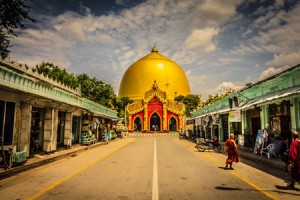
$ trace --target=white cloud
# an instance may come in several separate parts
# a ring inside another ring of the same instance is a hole
[[[220,0],[204,0],[203,3],[198,6],[198,9],[206,22],[210,24],[217,25],[226,21],[236,13],[236,6],[242,1],[238,0],[232,0],[228,1]]]
[[[216,89],[217,92],[219,92],[219,94],[223,94],[230,89],[236,90],[236,91],[241,89],[244,87],[240,85],[237,85],[233,83],[230,81],[228,82],[223,82],[218,85]]]
[[[265,10],[265,14],[261,16],[250,24],[242,35],[247,38],[240,42],[239,47],[232,51],[230,53],[238,54],[242,55],[253,54],[260,52],[262,53],[281,54],[289,55],[296,51],[299,51],[300,37],[299,38],[300,26],[300,4],[296,4],[296,6],[292,9],[287,12],[284,10]],[[275,6],[280,7],[282,2],[278,2]]]
[[[214,0],[186,0],[182,1],[166,0],[148,0],[136,6],[117,13],[111,12],[105,15],[96,16],[93,9],[81,5],[83,15],[67,11],[56,17],[43,17],[43,23],[39,22],[36,28],[30,28],[23,30],[19,37],[13,40],[12,58],[32,65],[45,61],[50,61],[64,68],[72,69],[76,73],[86,73],[113,85],[116,92],[125,71],[130,65],[150,52],[155,42],[160,53],[168,57],[181,66],[188,76],[192,93],[200,94],[204,97],[210,94],[214,94],[229,87],[236,88],[243,77],[250,76],[251,80],[256,80],[261,69],[264,64],[271,67],[276,66],[291,65],[299,63],[300,25],[300,6],[298,5],[288,12],[282,11],[278,12],[273,9],[265,10],[266,14],[251,24],[250,28],[238,27],[245,21],[252,22],[236,11],[236,6],[242,1],[236,0],[232,1]],[[231,35],[223,35],[233,33],[225,30],[242,30],[243,40]],[[268,59],[253,59],[255,54],[262,58],[262,54],[268,55]],[[234,41],[237,48],[233,51],[229,51]],[[115,0],[120,5],[127,2],[127,0]],[[277,7],[281,6],[282,2],[278,2]],[[270,55],[276,55],[271,60]],[[249,71],[247,67],[251,68],[251,76]],[[227,41],[220,41],[223,37]],[[229,65],[231,70],[226,70]],[[233,39],[227,42],[228,38]]]
[[[279,73],[289,68],[289,66],[285,65],[287,66],[280,67],[282,68],[277,68],[271,67],[265,70],[260,74],[259,79],[259,80],[263,80],[274,75]]]
[[[276,67],[286,65],[291,65],[289,66],[295,65],[300,63],[300,51],[296,52],[290,52],[286,54],[285,53],[277,54],[274,55],[273,59],[267,62],[266,61],[266,66],[271,67]]]
[[[206,52],[210,52],[215,50],[216,48],[215,44],[213,43],[213,39],[219,32],[219,30],[214,28],[205,28],[203,29],[197,29],[192,31],[192,32],[185,41],[185,46],[189,49],[201,48],[202,49]]]

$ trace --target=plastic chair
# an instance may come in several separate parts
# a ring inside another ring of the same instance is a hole
[[[261,155],[266,154],[268,158],[269,159],[270,159],[270,155],[274,155],[276,158],[275,149],[275,145],[274,144],[270,144],[268,145],[264,148],[261,150]]]

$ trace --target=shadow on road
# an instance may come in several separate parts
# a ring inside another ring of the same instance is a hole
[[[286,194],[296,196],[300,196],[300,194],[296,194],[291,192],[285,192],[288,191],[300,191],[300,189],[296,188],[289,188],[285,186],[280,186],[276,185],[274,186],[278,189],[276,190],[264,190],[262,191],[271,192],[275,192],[279,194]],[[217,186],[214,188],[218,190],[222,190],[227,191],[225,190],[232,191],[247,190],[256,191],[260,191],[256,189],[244,189],[233,187]]]
[[[240,188],[226,187],[224,187],[226,186],[216,186],[215,188],[219,190],[243,190]]]

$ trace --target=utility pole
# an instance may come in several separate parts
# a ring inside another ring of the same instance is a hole
[[[126,112],[126,105],[125,107],[125,128],[127,131],[127,125]]]

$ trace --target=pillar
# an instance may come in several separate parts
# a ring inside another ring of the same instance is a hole
[[[299,133],[300,129],[300,101],[299,97],[296,97],[290,100],[291,105],[290,109],[291,121],[291,129],[294,130],[298,131]]]
[[[26,151],[29,155],[30,149],[30,138],[31,120],[31,116],[32,106],[27,104],[23,104],[20,106],[21,116],[20,125],[20,129],[19,146],[19,151]]]
[[[65,128],[64,141],[64,145],[67,147],[71,147],[72,145],[72,114],[71,112],[67,112],[66,114],[65,121]]]
[[[262,129],[266,129],[270,128],[269,123],[269,112],[268,107],[269,109],[268,105],[265,105],[260,107],[261,108],[260,112],[261,128]]]
[[[128,130],[133,131],[134,131],[132,124],[132,115],[130,115],[132,114],[128,115],[128,119],[129,123],[128,128],[129,126]]]
[[[163,103],[163,129],[164,131],[168,131],[167,115],[167,104],[165,103]]]
[[[183,130],[183,116],[181,115],[179,115],[179,130]]]
[[[58,110],[51,108],[47,108],[45,114],[44,135],[44,142],[43,151],[47,152],[51,152],[57,149],[57,134],[58,116]]]
[[[144,131],[149,131],[148,124],[148,106],[146,103],[144,106],[144,129],[143,127]]]

